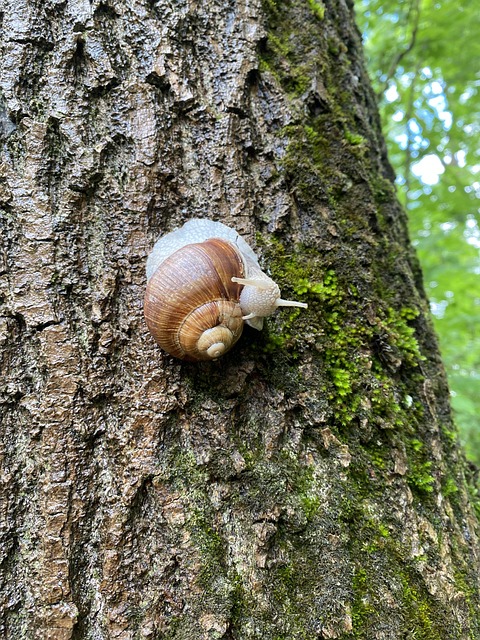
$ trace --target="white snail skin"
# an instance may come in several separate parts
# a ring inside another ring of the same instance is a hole
[[[221,223],[205,219],[191,219],[180,228],[159,238],[147,260],[147,285],[144,308],[148,328],[159,345],[170,354],[185,360],[215,360],[229,350],[241,336],[244,322],[260,331],[263,326],[263,318],[271,314],[280,306],[296,306],[306,308],[306,303],[281,300],[279,286],[261,270],[255,253],[242,237],[233,229]]]

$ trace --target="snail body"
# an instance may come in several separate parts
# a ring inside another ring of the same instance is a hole
[[[209,360],[218,358],[229,350],[241,336],[244,322],[259,330],[263,328],[263,318],[273,313],[278,306],[291,306],[308,307],[304,303],[281,300],[279,286],[261,270],[254,252],[235,230],[221,223],[203,219],[192,219],[180,228],[159,238],[147,260],[147,284],[144,307],[145,319],[150,332],[161,347],[175,357],[187,360]]]

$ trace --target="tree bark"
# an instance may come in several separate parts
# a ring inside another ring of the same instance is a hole
[[[0,177],[1,220],[2,460],[0,505],[1,635],[9,640],[252,639],[471,639],[480,637],[478,496],[460,452],[449,409],[448,392],[415,256],[409,244],[405,216],[398,203],[351,6],[343,0],[219,1],[3,0],[0,115],[2,138]],[[185,364],[162,353],[147,332],[142,315],[146,257],[157,236],[196,216],[222,220],[247,237],[286,296],[309,301],[309,310],[280,311],[261,334],[247,328],[237,347],[217,362]]]

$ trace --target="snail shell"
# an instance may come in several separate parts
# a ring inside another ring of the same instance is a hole
[[[235,230],[220,223],[207,220],[193,219],[186,223],[183,227],[160,238],[155,245],[147,261],[147,285],[144,308],[147,326],[158,344],[171,355],[186,360],[209,360],[218,358],[229,350],[240,338],[245,322],[258,329],[262,329],[264,316],[270,315],[279,306],[308,306],[302,303],[281,300],[279,287],[261,270],[254,252]]]
[[[242,277],[244,273],[243,259],[237,248],[229,242],[218,238],[199,243],[188,244],[164,260],[148,281],[144,309],[147,326],[156,340],[163,349],[176,357],[188,360],[204,360],[217,358],[230,349],[240,337],[243,329],[242,311],[239,302],[242,285],[232,281],[232,277]]]

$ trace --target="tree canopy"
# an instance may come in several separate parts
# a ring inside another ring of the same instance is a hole
[[[478,64],[480,57],[480,15],[475,0],[454,3],[443,0],[356,0],[357,19],[363,34],[369,68],[378,99],[391,162],[396,170],[400,197],[409,214],[411,236],[419,255],[451,389],[453,406],[467,453],[473,461],[480,462],[480,431],[477,424],[480,411],[480,343],[478,327],[480,323],[480,230],[479,225],[480,169],[479,132],[480,128],[478,90],[480,79]]]

